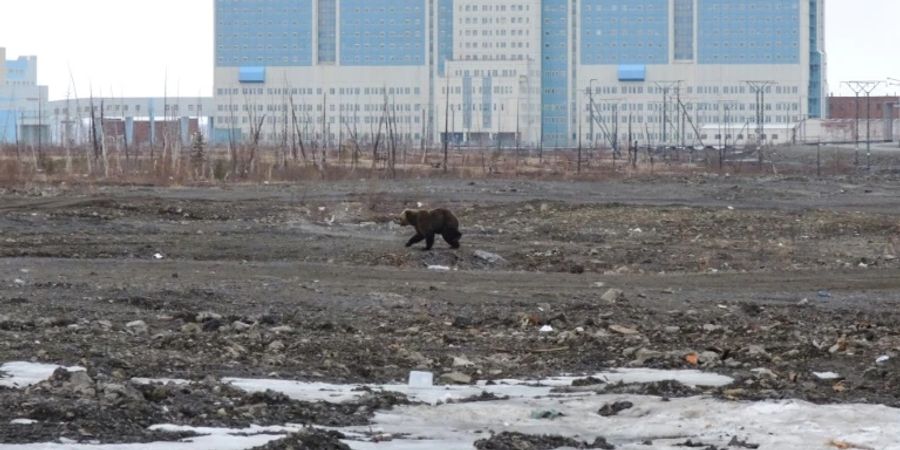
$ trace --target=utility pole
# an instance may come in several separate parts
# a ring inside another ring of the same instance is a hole
[[[766,138],[765,130],[764,126],[765,122],[765,110],[766,106],[765,99],[765,94],[772,86],[777,84],[777,82],[770,80],[756,81],[752,80],[744,81],[756,95],[756,101],[757,141],[758,163],[761,170],[764,158],[762,149]]]
[[[443,160],[443,172],[446,174],[448,170],[448,155],[449,143],[450,137],[448,128],[449,124],[449,114],[450,110],[449,105],[449,96],[450,90],[449,81],[449,77],[448,75],[445,84],[445,122],[443,150],[444,151]]]
[[[866,118],[867,132],[866,141],[867,163],[867,170],[871,170],[871,137],[870,128],[871,122],[870,111],[870,101],[871,93],[882,84],[882,81],[849,81],[844,83],[856,94],[856,121],[857,125],[856,140],[857,144],[856,159],[856,165],[859,166],[859,139],[858,135],[859,111],[859,99],[861,94],[865,94],[866,100]]]
[[[589,103],[590,119],[589,128],[590,138],[592,143],[596,143],[596,138],[594,129],[595,119],[594,120],[595,109],[594,96],[593,98],[594,91],[593,84],[599,79],[590,79],[588,87],[588,95]]]
[[[670,89],[675,88],[676,92],[680,91],[680,85],[683,80],[674,80],[672,81],[663,81],[655,82],[656,87],[662,90],[663,97],[662,110],[662,129],[661,142],[663,147],[667,146],[667,127],[668,123],[667,106],[667,97]]]

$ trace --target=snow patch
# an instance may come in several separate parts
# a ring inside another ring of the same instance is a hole
[[[537,395],[549,395],[554,387],[570,386],[577,377],[566,376],[531,381],[514,379],[496,380],[492,385],[480,380],[476,385],[415,387],[403,384],[368,385],[370,388],[402,393],[408,396],[411,400],[431,404],[435,404],[462,399],[488,392],[499,396],[522,397]],[[323,383],[310,383],[286,380],[227,378],[222,380],[248,392],[277,391],[297,400],[314,401],[325,401],[334,403],[349,402],[366,394],[356,389],[363,385],[342,385]],[[622,382],[626,384],[647,383],[671,380],[690,386],[715,387],[726,386],[733,382],[732,378],[725,376],[693,370],[670,371],[647,369],[623,369],[594,374],[593,377],[614,384]]]
[[[33,385],[49,379],[55,370],[63,366],[48,364],[25,362],[9,362],[0,366],[0,386],[10,388],[21,388]],[[86,370],[82,367],[75,366],[71,367],[66,367],[67,371],[73,372]]]
[[[732,437],[766,448],[785,450],[828,448],[828,442],[849,442],[861,448],[900,450],[900,410],[876,405],[816,405],[801,401],[731,402],[701,396],[667,400],[652,396],[616,394],[598,394],[593,392],[551,393],[553,387],[570,386],[575,377],[562,376],[537,381],[505,380],[468,386],[433,386],[413,387],[403,384],[374,385],[369,387],[403,393],[423,405],[403,406],[376,413],[372,425],[336,429],[348,437],[343,441],[355,450],[471,450],[475,441],[503,431],[513,431],[532,434],[552,433],[587,441],[601,435],[621,450],[644,450],[649,439],[654,449],[681,450],[686,440],[726,448]],[[165,443],[100,445],[65,443],[17,445],[0,445],[0,450],[159,450],[248,449],[303,429],[298,424],[240,429],[200,428],[158,424],[150,429],[164,431],[192,431],[203,436]],[[279,380],[229,378],[224,381],[247,391],[275,390],[298,400],[313,401],[346,402],[365,394],[355,390],[358,386]],[[645,383],[672,380],[691,386],[715,387],[731,384],[733,380],[725,376],[697,371],[665,371],[646,369],[624,369],[598,373],[592,376],[610,383]],[[597,414],[602,405],[618,401],[631,401],[635,406],[607,418]],[[489,392],[509,399],[466,403],[446,403],[482,393]],[[551,409],[564,414],[553,420],[532,418],[533,411]],[[388,443],[368,442],[371,432],[401,436]],[[188,382],[169,379],[134,379],[143,382]],[[8,370],[3,368],[23,380],[24,367]],[[42,373],[48,375],[53,372],[47,367]],[[40,378],[32,372],[32,379]]]

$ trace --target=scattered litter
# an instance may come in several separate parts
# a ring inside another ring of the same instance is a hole
[[[20,419],[15,419],[10,421],[11,426],[12,425],[32,425],[38,423],[38,421],[32,419],[18,418]]]
[[[612,325],[608,327],[612,331],[624,335],[634,335],[639,334],[639,331],[633,328],[626,327],[621,325]]]
[[[411,371],[409,374],[409,379],[408,383],[409,387],[414,388],[429,388],[433,386],[433,375],[431,372],[415,371]]]
[[[699,355],[695,352],[694,352],[685,356],[684,358],[687,363],[692,366],[697,366],[699,363]]]
[[[163,254],[159,253],[155,253],[153,256],[154,259],[159,260],[164,259],[165,256]]]
[[[728,210],[732,210],[732,212],[735,208],[732,206],[728,206],[727,208]]]
[[[473,253],[475,257],[481,260],[491,264],[502,263],[506,260],[501,256],[497,254],[481,250],[477,250]]]
[[[827,290],[819,290],[817,294],[819,298],[832,298],[832,294]]]
[[[882,365],[885,364],[891,359],[890,356],[886,355],[882,355],[876,359],[876,364]]]
[[[552,326],[548,325],[545,325],[541,327],[539,331],[542,333],[546,333],[553,332],[554,330]]]
[[[26,282],[24,280],[16,278],[14,281],[15,284],[21,286],[26,284]]]
[[[428,270],[439,271],[450,271],[451,269],[450,267],[441,265],[431,265],[427,266]]]
[[[833,439],[828,442],[828,446],[834,447],[839,449],[843,449],[868,450],[876,450],[872,447],[858,444],[856,444],[841,440]]]
[[[813,375],[817,378],[821,380],[837,380],[842,378],[840,375],[834,372],[813,372]]]

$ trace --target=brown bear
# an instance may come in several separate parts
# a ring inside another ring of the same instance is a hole
[[[431,211],[423,210],[404,210],[399,219],[399,224],[403,226],[413,226],[416,230],[416,234],[406,243],[406,247],[410,247],[415,244],[424,240],[426,241],[425,251],[432,250],[436,234],[440,234],[447,243],[454,249],[460,248],[460,239],[462,235],[459,231],[459,223],[457,218],[447,209],[436,209]]]

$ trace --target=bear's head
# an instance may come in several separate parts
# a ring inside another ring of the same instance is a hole
[[[413,217],[415,213],[414,211],[407,209],[400,214],[398,218],[398,224],[402,226],[408,226],[412,224]]]

